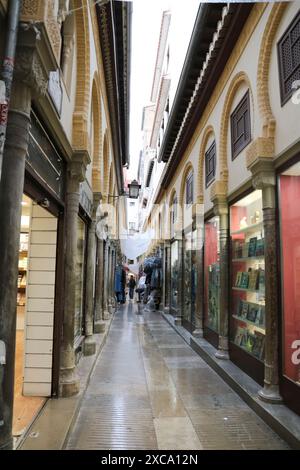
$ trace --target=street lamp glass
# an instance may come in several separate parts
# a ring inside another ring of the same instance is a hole
[[[139,190],[141,186],[139,184],[136,180],[134,180],[128,185],[129,193],[129,198],[133,199],[137,199],[139,195]]]

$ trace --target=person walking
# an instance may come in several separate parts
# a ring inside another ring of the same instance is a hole
[[[136,282],[133,275],[131,275],[128,283],[129,291],[129,299],[132,300],[134,295],[134,291],[136,284]]]
[[[118,304],[125,303],[125,295],[126,275],[125,270],[121,263],[119,263],[116,268],[115,273],[115,293],[117,301]]]
[[[139,280],[138,282],[138,286],[136,290],[136,291],[138,294],[138,303],[140,303],[142,299],[143,294],[144,294],[146,277],[145,275],[142,275]]]

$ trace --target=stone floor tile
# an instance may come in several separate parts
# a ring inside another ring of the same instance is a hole
[[[132,302],[119,309],[115,316],[105,345],[98,359],[87,389],[83,398],[78,416],[66,444],[66,449],[154,449],[171,450],[226,449],[284,449],[288,447],[239,397],[177,334],[164,320],[159,312],[145,311]]]
[[[158,442],[158,449],[165,450],[202,450],[202,446],[193,426],[189,418],[181,418],[176,417],[174,418],[162,418],[154,419],[154,423]]]

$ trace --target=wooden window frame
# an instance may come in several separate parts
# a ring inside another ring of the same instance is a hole
[[[292,32],[299,21],[300,23],[300,10],[299,10],[280,39],[277,44],[278,67],[279,77],[280,92],[281,102],[281,106],[287,103],[293,94],[295,90],[291,87],[290,91],[286,91],[286,82],[299,70],[300,72],[300,62],[288,73],[287,77],[284,77],[285,70],[286,66],[284,61],[282,47],[285,42],[289,39],[289,55],[293,61],[292,47],[300,40],[298,36],[294,42],[292,36]],[[300,74],[299,78],[294,80],[300,80]]]
[[[186,196],[186,205],[190,205],[193,204],[194,196],[194,190],[193,175],[193,171],[191,171],[188,175],[186,179],[186,183],[185,187],[186,191],[185,190]]]
[[[215,179],[216,169],[216,142],[215,139],[205,153],[205,174],[206,188],[208,188]],[[212,168],[211,166],[212,163]]]
[[[232,162],[238,156],[251,141],[251,126],[250,103],[250,94],[248,89],[234,110],[231,114],[230,118],[231,126],[231,148]],[[237,120],[237,117],[242,110],[244,106],[245,108],[242,117],[244,124],[243,130],[238,136],[238,122],[242,119]],[[235,149],[235,145],[238,140],[243,137],[243,139],[239,146]]]

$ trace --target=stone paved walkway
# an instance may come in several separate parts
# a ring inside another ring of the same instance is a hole
[[[137,303],[130,303],[116,312],[107,341],[99,358],[82,402],[79,414],[66,446],[67,449],[160,449],[164,450],[239,449],[284,449],[289,448],[175,332],[157,312],[146,312]]]

